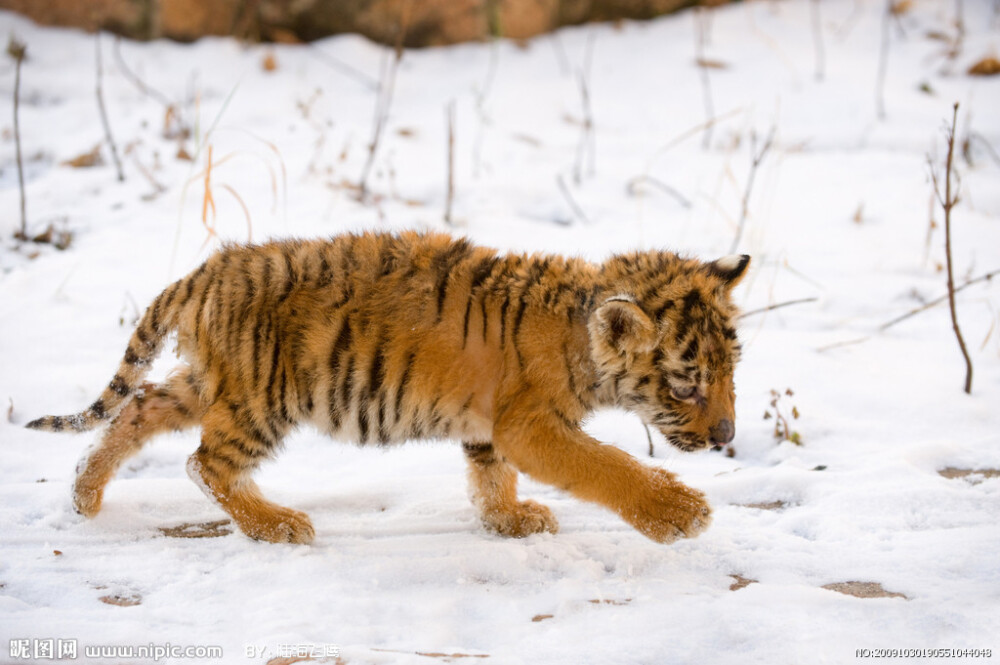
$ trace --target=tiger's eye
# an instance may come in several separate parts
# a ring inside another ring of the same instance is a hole
[[[674,397],[679,400],[686,400],[692,398],[697,391],[697,387],[692,385],[693,386],[677,386],[672,388],[671,392]]]

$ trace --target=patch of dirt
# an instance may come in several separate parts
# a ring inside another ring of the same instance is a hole
[[[734,581],[729,588],[730,591],[737,591],[746,587],[759,582],[757,580],[746,578],[738,574],[731,574],[730,576]]]
[[[140,605],[142,600],[141,595],[135,592],[129,592],[127,593],[116,593],[100,597],[99,600],[106,604],[124,607],[130,607]]]
[[[225,536],[231,534],[233,531],[230,520],[220,520],[216,521],[201,523],[186,523],[171,527],[159,527],[158,530],[164,535],[168,537],[179,538],[209,538]]]
[[[986,479],[1000,477],[1000,469],[994,469],[990,468],[984,469],[963,469],[952,467],[948,467],[938,471],[940,476],[950,479],[967,479],[971,484],[976,484]]]
[[[781,510],[789,506],[789,504],[780,500],[773,500],[775,501],[750,503],[744,504],[735,504],[739,507],[766,510]]]
[[[873,598],[902,598],[908,600],[910,599],[903,594],[885,590],[879,582],[873,582],[848,581],[823,585],[822,588],[855,597],[868,599]]]

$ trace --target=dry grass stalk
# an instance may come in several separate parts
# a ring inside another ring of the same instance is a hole
[[[730,253],[735,253],[739,245],[748,215],[749,201],[757,170],[771,148],[777,128],[773,125],[762,146],[757,150],[757,136],[755,132],[751,134],[751,166],[741,205],[741,214],[738,222],[736,235],[730,249]]]
[[[13,94],[13,119],[20,200],[20,230],[15,236],[22,240],[27,240],[26,195],[25,197],[23,166],[21,144],[19,128],[19,92],[21,76],[21,65],[26,56],[26,46],[11,35],[8,43],[7,54],[15,60],[15,82]]]
[[[1000,270],[994,270],[967,281],[960,286],[954,288],[951,292],[934,299],[894,319],[883,324],[879,328],[879,332],[884,331],[893,326],[918,314],[934,307],[950,299],[953,294],[956,294],[973,285],[985,281],[989,281],[994,277],[1000,274]]]
[[[590,73],[595,33],[591,32],[587,38],[583,65],[578,73],[578,81],[581,95],[583,116],[581,126],[581,134],[578,144],[574,169],[574,182],[578,185],[582,182],[584,162],[588,161],[588,175],[593,175],[595,168],[595,145],[594,126],[590,94]]]
[[[816,66],[815,77],[818,82],[824,80],[825,66],[825,54],[822,31],[822,23],[820,13],[820,0],[811,0],[810,5],[813,36],[815,51]]]
[[[369,144],[369,152],[359,180],[359,199],[364,202],[368,197],[368,187],[367,183],[378,149],[385,124],[388,118],[394,92],[396,76],[404,53],[404,40],[408,29],[413,0],[409,0],[402,5],[392,59],[387,58],[383,63],[375,109],[372,139]]]
[[[953,106],[953,116],[950,128],[946,130],[946,135],[948,150],[946,159],[944,192],[942,197],[936,170],[931,167],[931,172],[935,193],[944,212],[944,225],[947,280],[949,308],[954,332],[966,365],[966,376],[964,386],[964,390],[967,394],[971,393],[973,367],[957,318],[951,244],[951,211],[959,200],[958,192],[952,193],[952,178],[956,128],[959,103],[955,102]],[[956,183],[956,190],[960,186]]]
[[[704,52],[704,45],[709,27],[709,19],[705,9],[697,6],[694,13],[695,29],[696,63],[700,72],[700,78],[703,95],[703,101],[705,108],[706,123],[704,127],[703,142],[703,148],[708,149],[711,145],[712,131],[714,124],[711,120],[715,115],[712,95],[708,73],[709,67],[702,65],[705,61]]]
[[[741,313],[738,318],[741,319],[762,313],[789,306],[806,303],[815,302],[819,299],[815,297],[809,297],[807,298],[797,299],[773,304],[757,309]]]
[[[454,197],[454,155],[455,121],[455,101],[450,101],[446,108],[447,133],[447,184],[446,205],[444,217],[444,222],[450,226],[454,225],[452,214],[453,201]]]
[[[96,69],[96,94],[98,106],[106,138],[108,142],[117,174],[117,179],[122,183],[125,179],[124,174],[116,145],[114,141],[109,122],[103,97],[102,84],[103,74],[102,57],[102,53],[100,41],[100,33],[98,32],[95,37]]]
[[[884,120],[886,116],[884,98],[884,83],[886,75],[889,48],[890,18],[899,11],[892,0],[886,0],[886,8],[883,14],[881,24],[881,37],[876,86],[876,107],[879,120]]]
[[[589,224],[589,220],[584,212],[572,195],[562,175],[561,174],[557,176],[557,183],[561,192],[569,205],[573,213],[579,220],[585,224]]]

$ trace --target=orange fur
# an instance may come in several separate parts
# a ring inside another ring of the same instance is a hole
[[[334,436],[380,446],[415,438],[451,438],[465,441],[472,498],[486,526],[504,535],[519,536],[559,529],[548,508],[516,496],[517,470],[615,511],[646,536],[661,542],[694,535],[708,525],[710,510],[701,493],[684,485],[665,470],[648,468],[617,448],[597,442],[580,430],[579,422],[596,407],[617,405],[636,412],[683,450],[727,443],[734,429],[732,370],[739,354],[729,293],[745,272],[749,257],[731,257],[707,264],[659,251],[615,256],[600,266],[561,256],[503,255],[441,234],[344,235],[328,241],[294,241],[226,248],[156,298],[140,322],[114,380],[86,411],[72,416],[48,416],[28,424],[35,429],[81,431],[112,421],[101,442],[80,467],[74,494],[77,509],[88,517],[99,510],[104,487],[125,459],[159,431],[202,425],[202,443],[189,462],[189,473],[250,537],[277,542],[307,543],[315,536],[307,515],[264,500],[250,474],[298,423],[309,423]],[[163,386],[138,385],[168,333],[175,332],[184,363]]]

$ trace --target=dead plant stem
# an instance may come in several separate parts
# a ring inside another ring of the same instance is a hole
[[[939,200],[944,210],[945,238],[945,246],[949,308],[954,332],[966,365],[966,374],[964,390],[967,394],[971,393],[973,369],[971,360],[958,322],[956,309],[951,240],[951,210],[959,201],[958,193],[952,194],[952,177],[954,149],[959,103],[955,102],[953,106],[953,116],[950,129],[946,133],[948,145],[946,164],[944,198]],[[935,190],[937,184],[935,179]]]
[[[116,169],[118,181],[123,182],[125,178],[118,152],[111,130],[103,97],[102,82],[103,77],[102,54],[99,31],[95,36],[96,70],[96,96],[99,110],[106,138],[108,142],[114,164]]]
[[[25,193],[22,154],[19,126],[19,94],[21,75],[21,66],[26,54],[26,46],[11,37],[8,46],[8,54],[15,59],[15,82],[13,94],[13,120],[17,169],[20,198],[20,230],[17,236],[22,240],[27,240],[26,197]]]

